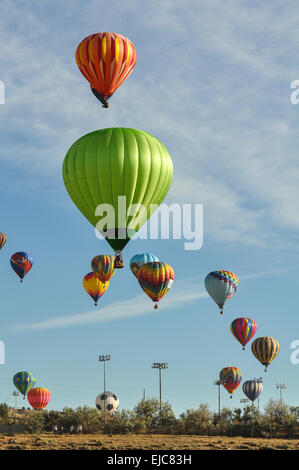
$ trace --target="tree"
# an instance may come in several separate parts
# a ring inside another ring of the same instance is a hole
[[[183,432],[191,434],[209,434],[211,431],[213,416],[209,408],[208,404],[201,404],[197,410],[192,409],[186,410],[186,412],[181,414],[180,418],[183,425]]]
[[[174,426],[176,419],[170,404],[167,402],[161,402],[161,414],[160,411],[160,404],[158,400],[153,398],[146,400],[142,400],[135,406],[134,410],[136,414],[137,419],[143,423],[147,431],[154,431],[158,429],[161,425],[165,428],[171,429]]]
[[[0,419],[3,424],[6,424],[8,420],[8,412],[9,408],[7,404],[5,403],[1,403],[0,406]]]

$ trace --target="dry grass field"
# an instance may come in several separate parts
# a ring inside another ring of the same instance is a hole
[[[175,435],[95,435],[65,435],[43,434],[39,435],[17,434],[13,436],[14,443],[9,444],[10,436],[0,434],[0,450],[100,450],[157,450],[253,450],[299,450],[299,439],[273,439],[230,437],[223,437]]]

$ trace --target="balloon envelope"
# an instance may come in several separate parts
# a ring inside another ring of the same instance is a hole
[[[208,293],[215,302],[220,308],[220,313],[223,313],[223,309],[226,302],[233,296],[237,289],[239,282],[237,276],[233,273],[229,271],[223,270],[217,270],[219,271],[214,271],[208,274],[205,279],[205,286]]]
[[[159,302],[161,299],[168,291],[171,288],[174,281],[174,272],[171,266],[168,265],[168,264],[157,261],[159,262],[152,262],[144,264],[140,269],[138,273],[138,281],[141,287],[148,296],[155,302]],[[158,308],[157,303],[155,308]]]
[[[12,268],[20,278],[22,282],[22,280],[25,276],[30,270],[33,265],[33,260],[31,256],[28,253],[24,252],[18,252],[14,254],[13,254],[10,260],[11,266]]]
[[[241,370],[237,367],[226,367],[221,370],[220,375],[219,375],[221,380],[225,381],[226,382],[222,384],[231,395],[232,399],[232,395],[236,390],[240,384],[240,383],[242,379],[242,374]]]
[[[41,387],[37,387],[39,388],[32,388],[29,392],[27,396],[28,401],[33,408],[36,409],[44,409],[48,404],[50,400],[50,392],[47,388]]]
[[[5,234],[0,232],[0,248],[1,250],[6,242],[6,236]]]
[[[170,187],[173,174],[172,160],[166,148],[158,139],[143,131],[125,128],[109,128],[92,132],[82,137],[71,146],[63,162],[63,177],[66,188],[73,202],[87,219],[106,239],[112,248],[116,251],[121,251],[133,236],[159,206],[165,197]]]
[[[106,282],[110,280],[115,273],[114,261],[115,259],[113,256],[109,255],[98,255],[92,259],[91,264],[92,271],[97,275],[102,282]]]
[[[255,339],[251,345],[252,352],[261,364],[265,366],[265,372],[267,368],[272,362],[278,354],[280,348],[278,340],[272,337],[260,337]]]
[[[109,414],[115,412],[119,406],[119,399],[116,394],[113,393],[109,391],[107,391],[98,395],[96,399],[96,408],[100,411],[104,413],[108,413]]]
[[[242,389],[244,393],[250,401],[254,402],[258,397],[263,390],[263,385],[262,383],[257,381],[258,380],[248,380],[248,381],[243,382]]]
[[[255,321],[249,318],[244,317],[240,318],[234,319],[230,326],[231,331],[235,338],[240,342],[243,347],[243,349],[245,349],[245,345],[252,339],[256,332],[257,326]]]
[[[97,275],[92,272],[84,276],[83,281],[83,286],[86,291],[94,301],[96,306],[98,301],[104,293],[105,293],[109,286],[109,282],[102,282]]]
[[[31,389],[34,385],[36,381],[36,379],[34,378],[32,373],[27,371],[22,371],[17,373],[16,373],[13,378],[13,382],[18,391],[25,396]]]
[[[83,39],[77,48],[75,56],[78,67],[81,72],[90,84],[91,90],[104,106],[108,107],[107,102],[116,90],[132,72],[136,62],[137,56],[135,48],[132,42],[127,38],[121,34],[110,32],[100,32],[89,36]]]
[[[130,261],[130,268],[135,277],[138,278],[138,274],[139,270],[143,265],[148,263],[151,262],[159,261],[158,257],[150,253],[143,253],[141,254],[137,254],[132,257]]]

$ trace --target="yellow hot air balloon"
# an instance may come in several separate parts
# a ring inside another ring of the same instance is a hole
[[[267,367],[271,364],[279,352],[280,348],[278,340],[272,337],[259,337],[254,340],[251,346],[253,354],[258,360],[261,364],[265,366],[265,372],[267,371]]]
[[[106,291],[107,290],[109,286],[109,282],[102,282],[97,275],[92,272],[84,276],[83,281],[83,286],[86,291],[93,299],[95,303],[95,307],[97,304],[97,302]]]

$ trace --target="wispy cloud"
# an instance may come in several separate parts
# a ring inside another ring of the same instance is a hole
[[[49,318],[49,319],[29,324],[15,324],[7,328],[6,333],[20,333],[28,331],[38,331],[56,328],[60,328],[113,321],[131,317],[140,316],[153,313],[154,304],[143,294],[133,298],[123,301],[117,301],[104,308],[99,308],[91,312],[87,312],[66,316]],[[179,308],[183,305],[207,297],[207,293],[198,289],[198,283],[189,283],[185,281],[177,282],[177,287],[175,291],[171,290],[165,298],[161,302],[161,311]]]
[[[149,6],[130,0],[124,4],[112,0],[111,7],[105,16],[105,25],[128,35],[136,45],[138,58],[134,72],[116,93],[109,110],[102,110],[89,91],[88,84],[77,69],[74,59],[75,47],[82,37],[98,29],[99,1],[93,1],[86,5],[77,0],[73,9],[64,8],[60,2],[52,1],[56,15],[49,15],[46,7],[39,6],[31,12],[24,8],[20,11],[11,0],[4,0],[0,38],[2,46],[1,68],[6,85],[7,103],[0,108],[4,124],[1,139],[1,159],[4,164],[20,171],[21,191],[32,188],[31,176],[41,175],[39,186],[42,192],[45,181],[61,181],[61,166],[64,155],[73,141],[95,128],[119,125],[140,128],[154,134],[164,142],[173,157],[175,171],[173,184],[169,196],[170,200],[204,203],[205,209],[205,233],[217,241],[258,246],[286,246],[285,230],[297,234],[299,227],[299,214],[297,150],[297,121],[293,113],[296,107],[289,103],[289,83],[297,78],[293,55],[298,43],[298,13],[286,7],[258,6],[249,1],[236,6],[234,2],[189,1],[187,9],[180,1],[155,2]],[[12,32],[12,23],[21,16],[23,21]],[[66,34],[65,24],[73,25]],[[14,176],[17,191],[18,172]]]
[[[4,332],[8,334],[13,334],[22,333],[28,331],[37,331],[83,325],[108,322],[149,314],[153,314],[153,304],[143,293],[133,298],[122,301],[117,301],[104,308],[99,308],[95,310],[67,316],[53,317],[40,322],[28,323],[20,323],[9,326]],[[198,277],[194,277],[185,280],[176,282],[175,286],[161,302],[160,306],[162,312],[172,309],[180,308],[184,305],[208,297],[207,292],[199,288],[203,283],[203,279]],[[273,275],[299,268],[297,266],[275,268],[270,270],[246,274],[238,276],[240,281],[254,279]]]

